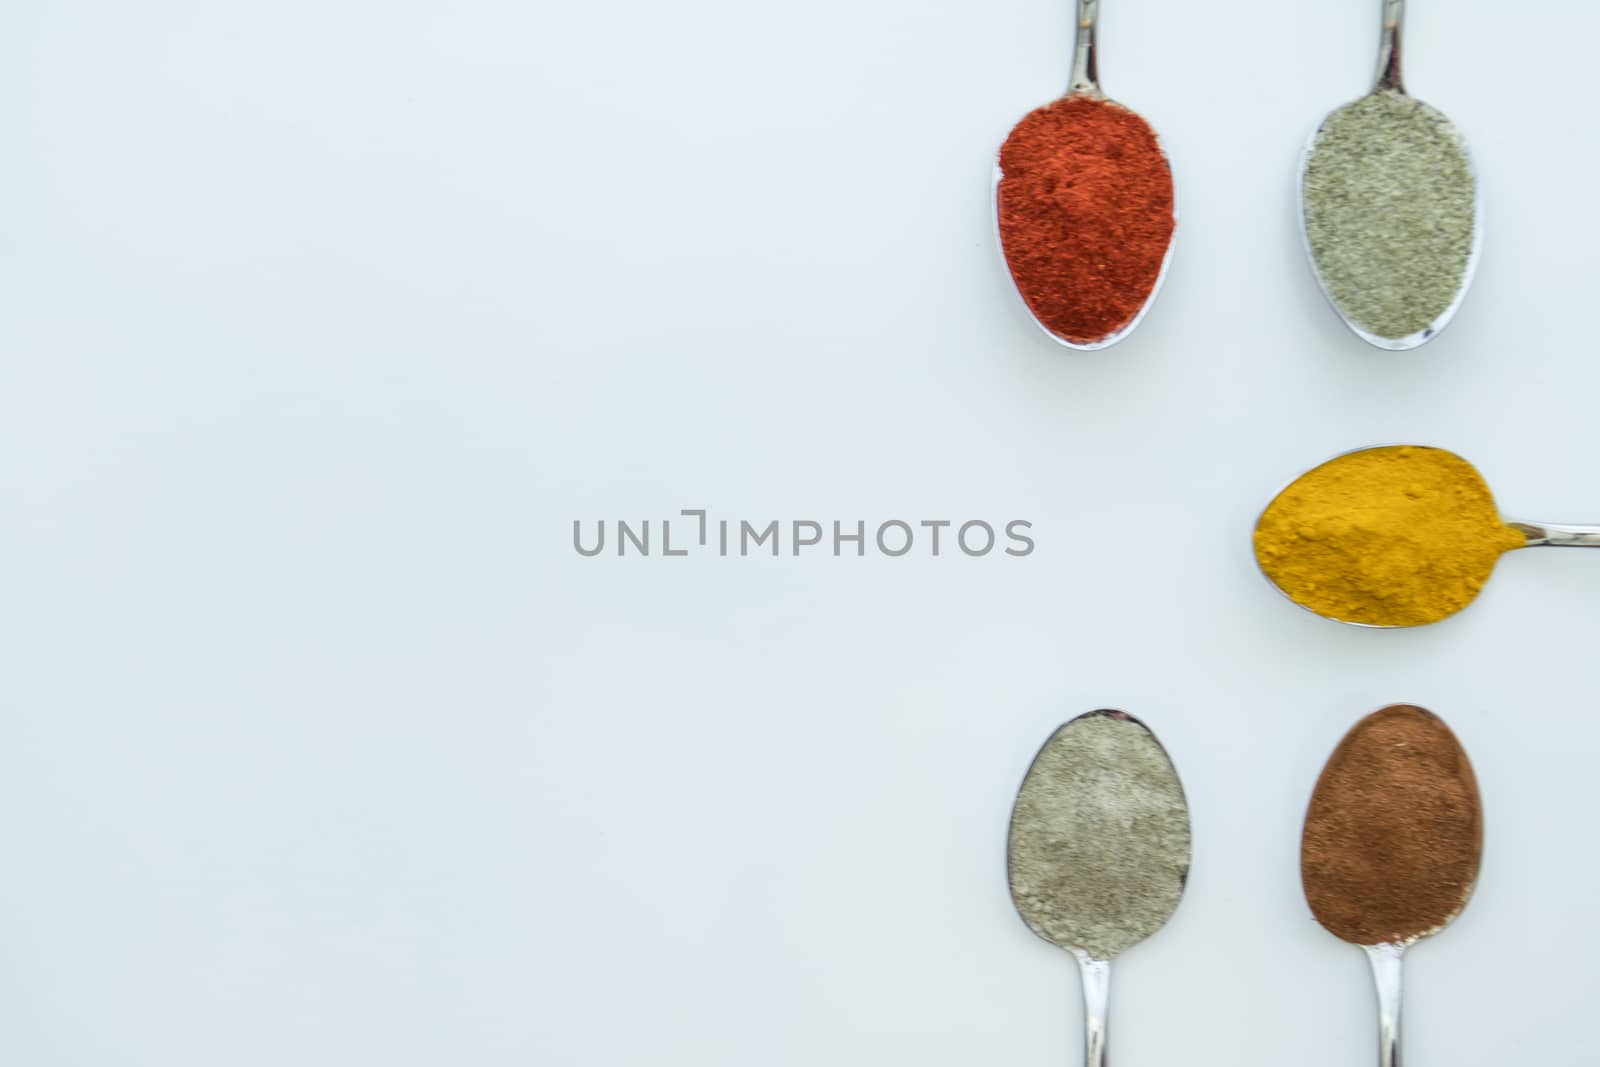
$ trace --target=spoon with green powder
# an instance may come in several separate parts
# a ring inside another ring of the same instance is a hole
[[[1392,444],[1342,454],[1304,473],[1277,494],[1258,518],[1253,537],[1256,560],[1264,575],[1290,600],[1314,613],[1338,621],[1372,627],[1405,627],[1437,622],[1461,610],[1476,598],[1505,551],[1531,546],[1600,547],[1600,527],[1509,521],[1501,518],[1487,483],[1469,462],[1450,451],[1426,446]]]
[[[1122,711],[1100,710],[1081,715],[1057,729],[1038,752],[1016,796],[1009,830],[1008,879],[1015,907],[1028,927],[1038,936],[1075,955],[1080,968],[1085,1009],[1086,1067],[1101,1067],[1105,1064],[1110,961],[1161,928],[1175,911],[1186,883],[1190,861],[1190,822],[1183,789],[1167,753],[1145,725]]]
[[[1172,168],[1154,130],[1139,114],[1105,96],[1098,79],[1096,32],[1100,0],[1076,0],[1077,32],[1071,79],[1065,96],[1031,111],[1016,124],[1001,147],[994,172],[994,204],[997,235],[1015,289],[1033,320],[1052,340],[1075,350],[1097,350],[1113,345],[1132,332],[1150,308],[1167,272],[1176,220]]]
[[[1412,705],[1390,705],[1362,719],[1339,742],[1318,779],[1305,817],[1301,853],[1302,887],[1314,917],[1331,934],[1366,951],[1377,988],[1380,1026],[1379,1067],[1398,1067],[1402,956],[1410,946],[1443,930],[1463,911],[1477,882],[1483,843],[1483,819],[1477,781],[1466,753],[1450,729],[1433,713]]]
[[[1405,0],[1382,0],[1383,21],[1376,81],[1370,93],[1329,113],[1315,130],[1304,151],[1299,178],[1302,233],[1315,275],[1329,301],[1350,329],[1372,345],[1389,350],[1413,349],[1437,335],[1456,313],[1472,280],[1481,246],[1481,224],[1476,176],[1464,139],[1444,113],[1406,94],[1401,75],[1401,30]]]

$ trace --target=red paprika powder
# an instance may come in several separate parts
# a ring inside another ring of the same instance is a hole
[[[1175,220],[1171,168],[1150,125],[1120,104],[1077,92],[1030,113],[1013,130],[1000,150],[1001,179],[997,190],[998,224],[1004,255],[1020,294],[1038,321],[1055,335],[1075,345],[1094,345],[1130,325],[1153,294],[1171,241]]]

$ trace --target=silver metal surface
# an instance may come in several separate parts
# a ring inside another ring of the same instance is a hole
[[[1401,33],[1404,15],[1405,0],[1383,0],[1383,19],[1376,75],[1373,91],[1392,90],[1405,93],[1401,71]]]
[[[1085,1013],[1085,1067],[1106,1067],[1106,1059],[1110,969],[1110,961],[1096,960],[1080,949],[1072,952],[1079,962]]]
[[[1103,100],[1104,94],[1098,82],[1096,47],[1096,36],[1099,0],[1077,0],[1077,28],[1071,80],[1066,95],[1081,94]]]
[[[1580,547],[1600,547],[1600,526],[1535,523],[1508,520],[1508,524],[1528,537],[1527,546]]]
[[[1402,992],[1402,957],[1405,950],[1404,945],[1382,944],[1373,946],[1362,946],[1367,955],[1374,976],[1379,1010],[1379,1067],[1400,1067],[1399,1029]]]

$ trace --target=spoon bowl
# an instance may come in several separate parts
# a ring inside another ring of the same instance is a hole
[[[1468,461],[1445,449],[1416,445],[1386,445],[1345,452],[1305,472],[1278,492],[1257,519],[1254,536],[1255,558],[1263,576],[1289,600],[1311,612],[1343,623],[1378,628],[1408,627],[1440,621],[1473,603],[1505,552],[1528,546],[1600,546],[1600,527],[1510,521],[1501,517],[1487,483]]]
[[[1384,0],[1377,76],[1370,93],[1328,113],[1309,137],[1301,157],[1297,182],[1302,242],[1320,288],[1345,325],[1370,345],[1393,351],[1413,349],[1437,336],[1457,313],[1475,274],[1482,247],[1482,207],[1477,172],[1463,136],[1442,112],[1406,94],[1400,68],[1404,0]],[[1440,190],[1469,188],[1470,204]]]
[[[1381,1066],[1398,1065],[1402,955],[1412,945],[1443,930],[1464,910],[1478,881],[1483,845],[1483,809],[1472,764],[1454,734],[1435,714],[1414,705],[1390,705],[1362,719],[1341,739],[1320,775],[1307,810],[1301,848],[1302,885],[1314,916],[1331,934],[1366,951],[1379,997]]]
[[[1034,934],[1069,952],[1078,960],[1084,990],[1086,1065],[1100,1067],[1104,1063],[1110,961],[1161,928],[1175,911],[1187,880],[1190,858],[1189,812],[1180,781],[1165,750],[1142,722],[1120,711],[1102,710],[1084,714],[1058,728],[1036,754],[1015,799],[1008,839],[1008,883],[1017,912]]]
[[[1153,129],[1141,116],[1107,97],[1098,83],[1096,41],[1099,0],[1077,0],[1077,31],[1072,75],[1066,95],[1025,115],[1002,145],[993,175],[992,201],[997,241],[1016,293],[1033,322],[1052,340],[1074,350],[1093,351],[1113,346],[1132,332],[1149,312],[1169,270],[1176,219],[1170,160]],[[1160,166],[1151,170],[1152,155]]]
[[[1028,318],[1047,338],[1063,347],[1077,351],[1090,352],[1112,347],[1124,339],[1140,325],[1154,305],[1167,277],[1172,259],[1173,243],[1170,239],[1153,283],[1141,306],[1127,322],[1099,339],[1088,341],[1073,340],[1054,330],[1039,318],[1019,288],[1014,283],[1011,290]],[[992,182],[992,197],[996,244],[1001,250],[1004,259],[1004,242],[999,231],[1000,191],[1004,173],[998,162],[993,169]],[[1175,205],[1171,216],[1175,227],[1178,216]]]

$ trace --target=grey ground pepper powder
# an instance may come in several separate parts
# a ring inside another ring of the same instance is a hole
[[[1378,337],[1398,340],[1428,329],[1449,308],[1463,285],[1475,235],[1476,188],[1464,142],[1453,124],[1439,111],[1398,91],[1386,90],[1370,94],[1329,114],[1316,134],[1302,179],[1302,207],[1306,236],[1318,276],[1326,292],[1347,319]]]
[[[1039,751],[1025,778],[1013,808],[1009,844],[1009,880],[1014,903],[1027,925],[1041,937],[1064,948],[1082,949],[1095,959],[1108,960],[1160,929],[1176,909],[1188,874],[1191,832],[1183,789],[1167,754],[1143,723],[1118,711],[1097,711],[1077,718],[1060,727]]]

